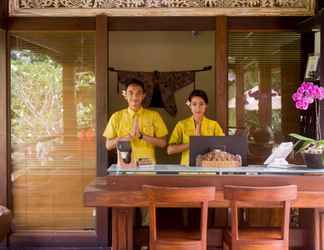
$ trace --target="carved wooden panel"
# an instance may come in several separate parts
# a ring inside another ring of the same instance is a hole
[[[307,8],[309,0],[19,0],[18,2],[20,8],[109,8],[175,8],[187,8],[191,7],[204,8]]]
[[[24,15],[30,15],[35,16],[39,15],[46,16],[69,16],[73,15],[84,16],[89,16],[101,14],[105,14],[119,16],[201,16],[219,15],[238,16],[251,16],[255,15],[270,16],[301,16],[314,14],[315,0],[11,0],[11,15],[15,16]]]

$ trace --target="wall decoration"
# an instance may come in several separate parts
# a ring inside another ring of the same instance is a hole
[[[117,90],[121,96],[124,89],[125,91],[125,83],[132,79],[136,79],[142,81],[144,85],[146,94],[143,105],[146,107],[155,106],[163,108],[171,115],[175,117],[177,110],[175,99],[175,92],[184,87],[188,85],[193,84],[193,88],[195,89],[195,74],[198,72],[211,70],[212,66],[207,66],[202,69],[198,70],[180,71],[163,72],[155,71],[151,72],[129,71],[116,70],[113,68],[109,68],[110,71],[117,72],[117,77],[118,79]],[[158,96],[161,103],[151,103],[154,96]]]

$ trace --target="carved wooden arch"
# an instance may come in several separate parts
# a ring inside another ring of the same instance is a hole
[[[93,16],[103,14],[111,16],[215,16],[219,15],[232,16],[307,16],[314,15],[315,9],[315,0],[10,0],[10,16]]]

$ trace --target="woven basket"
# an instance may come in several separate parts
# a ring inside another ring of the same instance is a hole
[[[241,162],[237,161],[202,161],[201,164],[202,167],[239,167],[241,166]]]

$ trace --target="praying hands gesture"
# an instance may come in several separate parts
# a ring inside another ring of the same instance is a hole
[[[138,118],[137,116],[134,120],[133,126],[131,132],[129,133],[129,137],[132,139],[138,138],[140,137],[140,133],[139,124]]]
[[[194,135],[196,136],[200,136],[201,134],[201,121],[197,121],[197,123],[195,120],[195,130]]]

